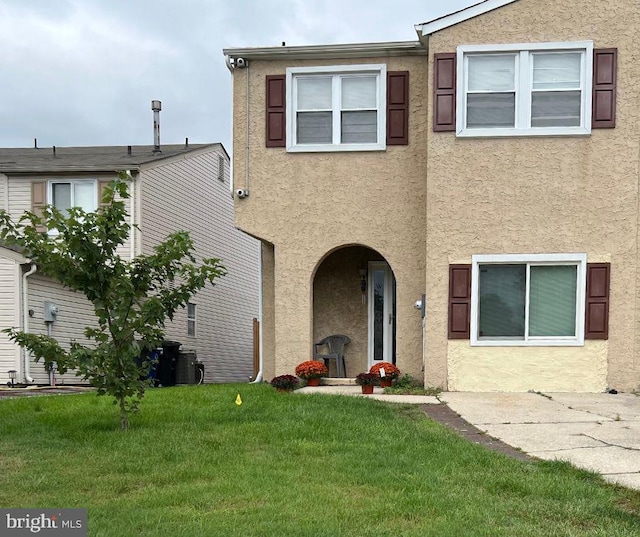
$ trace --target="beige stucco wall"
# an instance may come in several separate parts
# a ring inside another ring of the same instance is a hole
[[[427,357],[426,381],[433,385],[448,380],[450,390],[523,389],[600,391],[608,386],[623,390],[636,389],[640,383],[637,352],[640,329],[636,305],[638,298],[638,201],[640,126],[640,51],[634,42],[640,22],[638,1],[620,0],[609,2],[538,0],[522,0],[440,32],[430,38],[430,73],[433,65],[433,52],[453,52],[460,44],[539,42],[593,40],[596,48],[618,47],[618,75],[617,128],[596,131],[584,138],[545,138],[458,139],[454,133],[428,133],[427,240],[426,286],[428,299]],[[611,263],[611,289],[609,342],[590,342],[579,348],[521,348],[469,347],[469,341],[447,341],[448,264],[456,262],[470,263],[472,254],[527,253],[549,253],[556,252],[585,252],[590,263],[607,257]],[[427,114],[432,117],[431,102]]]
[[[473,391],[477,392],[498,391],[508,391],[521,392],[530,391],[553,392],[603,392],[607,386],[607,355],[608,345],[606,341],[587,341],[584,347],[495,347],[477,352],[471,351],[467,341],[450,341],[448,349],[448,362],[449,366],[448,387],[449,391]]]
[[[273,244],[262,242],[262,249],[261,257],[262,269],[262,313],[261,326],[262,336],[263,378],[269,380],[275,376],[275,363],[273,359],[275,355],[275,284],[274,276],[275,274],[275,254]]]
[[[249,76],[249,160],[250,196],[243,200],[236,200],[236,223],[242,229],[274,245],[273,302],[274,333],[273,354],[270,343],[265,344],[265,379],[271,374],[291,373],[298,363],[311,357],[313,339],[313,276],[319,264],[328,253],[341,246],[357,244],[372,248],[384,256],[393,269],[397,282],[397,361],[400,369],[419,373],[421,361],[421,344],[420,317],[412,305],[424,290],[425,231],[426,118],[426,57],[390,57],[314,62],[250,61],[250,69],[234,70],[234,173],[235,189],[245,186],[245,165],[246,77]],[[388,70],[410,70],[410,145],[395,146],[381,152],[290,154],[279,148],[265,148],[265,75],[284,74],[287,67],[298,65],[342,65],[349,63],[386,63]]]

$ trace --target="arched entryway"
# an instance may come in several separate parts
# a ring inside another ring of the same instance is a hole
[[[395,362],[396,348],[396,286],[394,274],[388,262],[376,250],[360,245],[350,245],[333,250],[317,266],[313,280],[313,337],[315,342],[334,334],[344,334],[352,340],[345,352],[347,376],[352,377],[369,369],[372,364],[379,361]],[[329,375],[336,375],[333,369]]]

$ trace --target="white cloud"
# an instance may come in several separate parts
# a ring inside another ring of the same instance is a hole
[[[222,48],[246,46],[277,46],[284,40],[288,45],[405,40],[415,40],[414,24],[473,3],[473,0],[451,0],[445,4],[420,0],[313,0],[127,0],[0,0],[0,146],[30,146],[35,136],[41,145],[139,144],[152,142],[150,100],[156,98],[163,101],[162,126],[162,143],[180,143],[188,136],[192,142],[222,141],[228,148],[230,136],[231,78],[224,65]]]

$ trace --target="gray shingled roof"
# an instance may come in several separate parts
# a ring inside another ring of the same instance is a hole
[[[219,146],[224,150],[220,144],[194,144],[189,146],[181,145],[163,145],[159,154],[153,154],[153,146],[131,146],[131,154],[129,155],[127,146],[66,147],[56,147],[54,152],[53,148],[0,148],[0,173],[21,173],[91,171],[111,171],[127,169],[138,169],[141,165],[151,163],[207,147]]]

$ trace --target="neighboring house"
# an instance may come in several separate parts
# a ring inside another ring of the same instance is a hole
[[[172,323],[167,324],[166,338],[183,343],[183,349],[193,349],[204,364],[206,382],[247,381],[253,376],[253,319],[259,316],[258,300],[260,247],[257,241],[234,227],[233,204],[230,193],[229,158],[222,144],[193,145],[164,145],[155,153],[154,146],[0,149],[0,208],[7,210],[15,221],[27,210],[39,211],[48,202],[62,209],[77,205],[88,211],[97,209],[102,186],[115,177],[115,171],[126,170],[130,175],[130,198],[125,201],[130,223],[137,226],[119,252],[123,258],[152,253],[152,247],[176,230],[188,230],[194,240],[196,257],[220,257],[229,274],[218,280],[214,288],[209,285],[194,296],[188,307],[177,312]],[[37,267],[15,251],[0,247],[0,328],[20,327],[34,333],[46,334],[47,330],[64,345],[75,339],[83,339],[84,327],[95,322],[92,306],[83,295],[70,291],[38,272]],[[25,358],[22,350],[8,340],[6,334],[0,333],[0,382],[8,381],[8,370],[17,370],[19,383],[29,376],[36,384],[47,384],[50,376],[41,364]],[[46,302],[58,306],[58,314],[51,323],[46,323]],[[76,383],[80,380],[72,372],[58,378],[58,382]]]
[[[640,26],[640,3],[626,0],[590,1],[489,0],[416,27],[419,42],[233,49],[224,50],[234,78],[234,159],[237,226],[262,240],[264,370],[267,376],[292,371],[297,363],[310,357],[313,343],[330,334],[345,334],[353,340],[346,353],[348,377],[381,360],[394,361],[402,371],[449,390],[486,391],[572,391],[635,390],[640,384],[639,265],[640,60],[634,39]],[[426,316],[413,306],[425,293]]]

